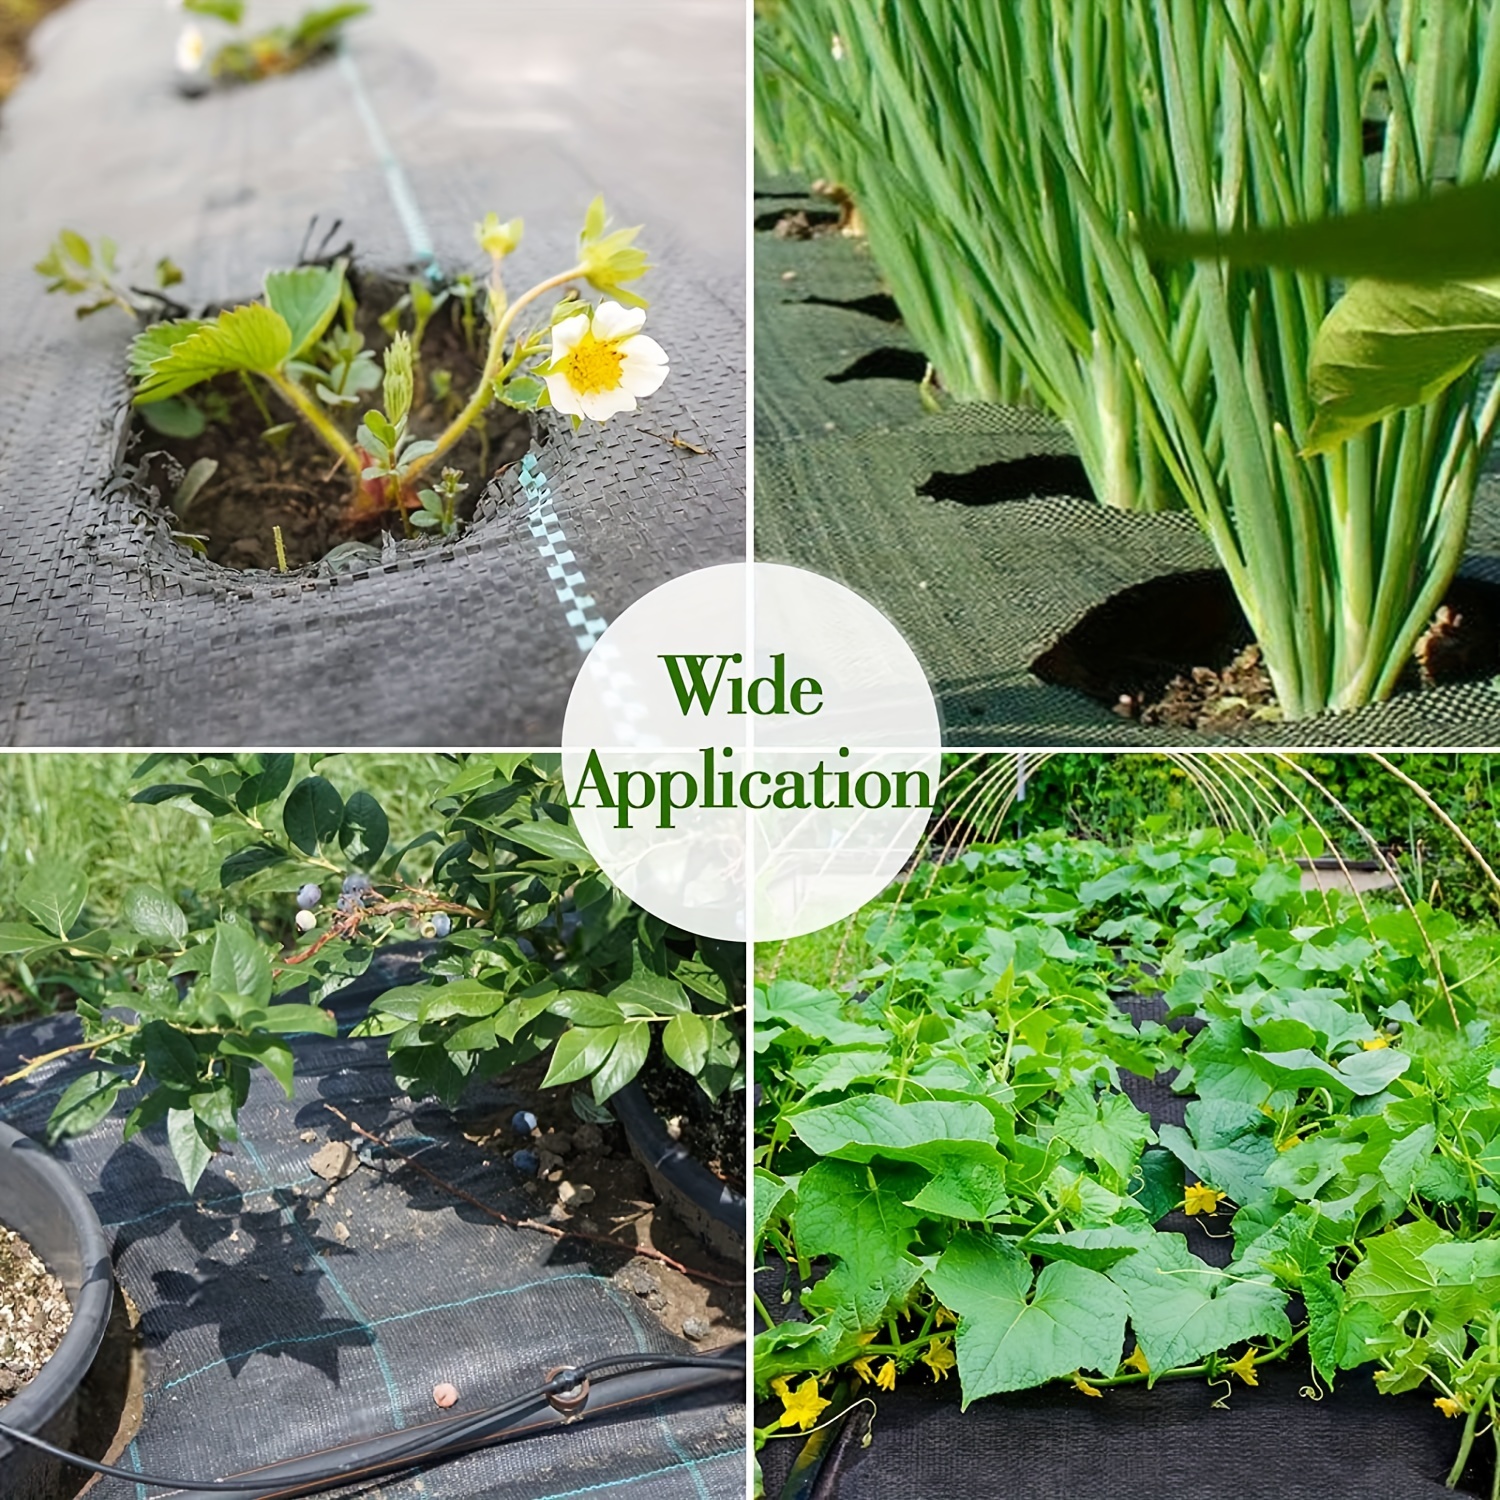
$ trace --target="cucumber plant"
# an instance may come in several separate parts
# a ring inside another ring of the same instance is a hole
[[[1450,1486],[1500,1410],[1500,1029],[1473,1012],[1445,949],[1458,923],[1420,903],[1382,911],[1301,887],[1298,867],[1243,836],[1206,832],[1118,851],[1057,835],[969,850],[953,863],[916,872],[906,893],[870,913],[868,943],[879,962],[860,979],[861,998],[781,980],[756,992],[755,1254],[784,1268],[781,1320],[762,1302],[755,1365],[758,1390],[781,1399],[759,1436],[816,1421],[835,1371],[889,1390],[899,1379],[956,1377],[962,1403],[1047,1383],[1093,1398],[1121,1385],[1189,1378],[1251,1386],[1264,1363],[1305,1357],[1315,1388],[1372,1377],[1382,1393],[1428,1386],[1439,1410],[1460,1421]],[[1186,1123],[1157,1125],[1129,1096],[1124,1079],[1154,1080],[1172,1068]],[[1193,1253],[1195,1235],[1232,1236],[1232,1262],[1221,1270]],[[1158,1020],[1128,997],[1159,993]]]

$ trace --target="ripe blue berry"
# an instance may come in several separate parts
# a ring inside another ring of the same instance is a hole
[[[434,936],[441,939],[448,936],[452,927],[451,919],[448,914],[440,912],[433,915],[431,920]]]
[[[536,1153],[530,1150],[523,1149],[515,1152],[512,1159],[515,1167],[521,1172],[527,1175],[535,1175],[540,1167],[540,1162]]]
[[[362,894],[368,892],[372,889],[372,883],[369,877],[361,872],[355,872],[348,875],[343,882],[342,889],[345,894]]]
[[[513,1129],[517,1135],[528,1136],[537,1129],[538,1123],[536,1115],[528,1110],[520,1110],[514,1114],[512,1122]]]
[[[299,908],[305,911],[313,909],[321,902],[322,896],[321,888],[317,884],[309,883],[303,885],[297,893],[296,901]]]

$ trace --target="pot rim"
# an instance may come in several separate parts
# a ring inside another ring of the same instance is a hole
[[[60,1207],[77,1242],[79,1263],[83,1273],[78,1286],[65,1286],[73,1309],[72,1321],[58,1348],[24,1389],[0,1411],[0,1422],[39,1435],[67,1404],[91,1367],[103,1338],[113,1304],[114,1282],[108,1243],[91,1202],[64,1167],[39,1142],[0,1121],[0,1187],[20,1176],[30,1177]],[[33,1230],[7,1205],[6,1226],[32,1242]],[[0,1198],[13,1203],[13,1194],[0,1191]],[[0,1454],[12,1448],[0,1437]],[[47,1269],[64,1279],[54,1266]]]

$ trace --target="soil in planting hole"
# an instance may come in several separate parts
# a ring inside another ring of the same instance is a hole
[[[1092,499],[1093,493],[1082,464],[1074,455],[1040,455],[983,465],[970,471],[959,473],[935,472],[917,492],[922,496],[972,506],[980,506],[1044,496],[1067,496]]]
[[[1149,725],[1223,732],[1282,717],[1259,651],[1225,574],[1213,569],[1164,576],[1119,592],[1097,606],[1030,665],[1043,681],[1082,692],[1121,716]],[[1412,691],[1453,682],[1485,680],[1500,672],[1500,585],[1473,578],[1457,578],[1418,646],[1399,690]]]
[[[539,1163],[523,1190],[536,1203],[535,1216],[562,1229],[606,1236],[618,1247],[583,1243],[587,1256],[667,1326],[707,1352],[744,1336],[743,1264],[718,1257],[665,1205],[655,1201],[645,1168],[634,1157],[624,1131],[617,1122],[587,1123],[573,1110],[568,1089],[539,1087],[548,1062],[543,1058],[495,1081],[505,1102],[465,1132],[470,1140],[509,1157],[518,1149],[533,1151]],[[697,1280],[655,1258],[636,1254],[637,1248],[655,1250],[688,1267],[701,1269],[734,1283],[728,1286]],[[737,1168],[743,1157],[744,1095],[738,1100],[738,1145],[725,1151]],[[516,1134],[513,1121],[518,1109],[529,1110],[537,1119],[537,1130],[526,1136]],[[695,1092],[698,1086],[681,1074]]]
[[[139,410],[133,415],[134,452],[151,457],[148,476],[168,504],[182,475],[197,459],[213,459],[219,467],[175,522],[175,530],[202,538],[209,559],[233,568],[277,569],[274,527],[280,526],[289,569],[317,561],[342,542],[377,540],[381,532],[403,533],[402,517],[394,510],[353,509],[353,477],[301,418],[297,417],[263,381],[254,383],[275,424],[292,422],[289,432],[274,444],[261,436],[268,425],[242,379],[228,375],[188,392],[216,416],[196,438],[168,438],[147,426]],[[482,366],[483,350],[476,355],[465,342],[456,300],[437,311],[424,336],[410,431],[423,438],[436,436],[472,393]],[[468,487],[459,500],[459,519],[471,521],[480,494],[493,476],[525,453],[532,430],[526,414],[496,405],[469,429],[456,448],[421,476],[421,487],[433,483],[444,465],[461,469]],[[355,282],[360,304],[358,323],[369,351],[382,351],[388,341],[377,320],[405,290],[404,286],[365,276]],[[336,418],[350,436],[367,407],[381,404],[378,386]],[[435,396],[431,376],[446,371],[452,381],[445,402]]]
[[[0,1410],[35,1377],[58,1348],[72,1321],[72,1306],[65,1289],[17,1231],[0,1227]]]

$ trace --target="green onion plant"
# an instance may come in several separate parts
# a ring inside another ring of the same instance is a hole
[[[1500,411],[1500,392],[1482,400],[1475,370],[1423,405],[1396,411],[1326,451],[1307,450],[1318,406],[1308,375],[1313,342],[1341,287],[1310,271],[1154,260],[1137,235],[1143,224],[1228,230],[1301,223],[1426,193],[1445,181],[1475,181],[1500,164],[1500,35],[1488,0],[1027,0],[799,0],[763,14],[758,27],[758,126],[763,154],[835,177],[855,195],[890,289],[948,389],[968,399],[1012,400],[1023,387],[1068,425],[1097,496],[1122,509],[1188,508],[1211,539],[1260,644],[1285,717],[1355,708],[1393,693],[1463,557],[1475,484]]]

